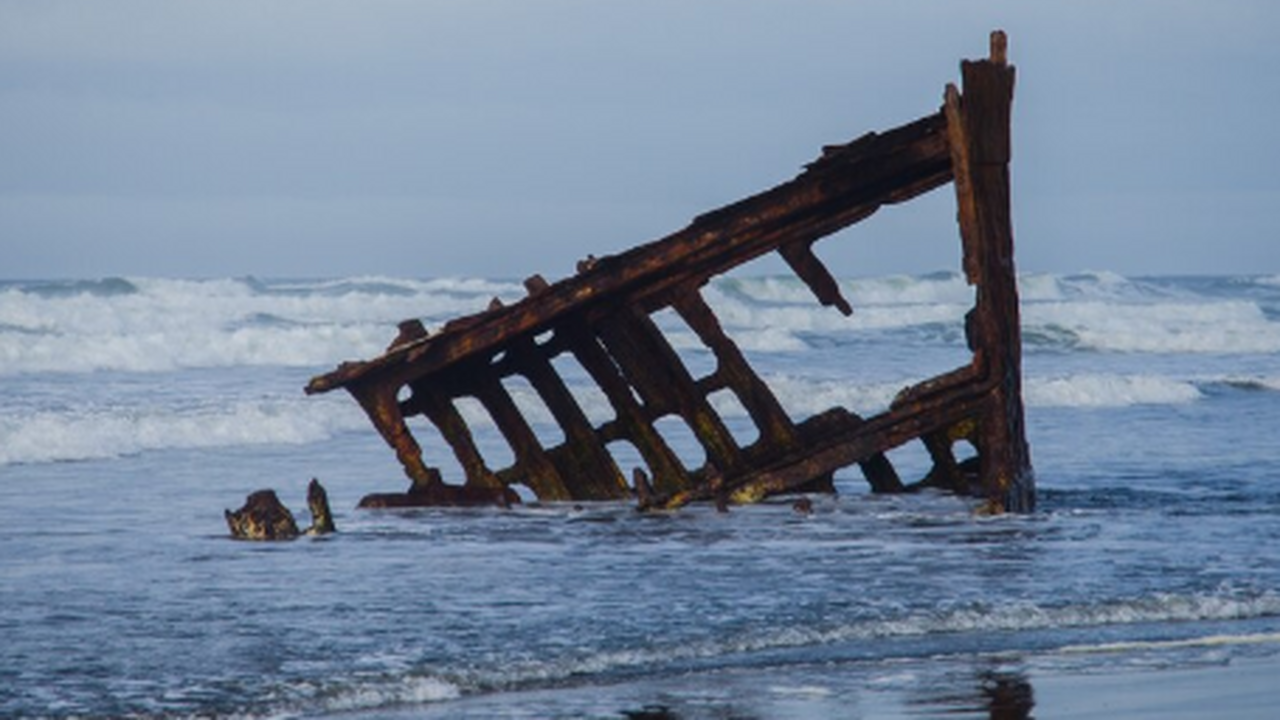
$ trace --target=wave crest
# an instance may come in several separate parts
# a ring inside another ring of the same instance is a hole
[[[241,400],[221,406],[184,408],[132,406],[90,408],[85,410],[59,411],[48,410],[0,417],[0,465],[88,460],[121,457],[152,450],[179,448],[203,448],[271,444],[303,444],[327,439],[339,431],[365,427],[366,420],[345,403],[317,398],[302,400]]]
[[[1128,304],[1090,300],[1077,302],[1030,303],[1023,308],[1024,332],[1032,345],[1042,344],[1067,349],[1077,348],[1098,351],[1163,354],[1180,353],[1233,353],[1260,354],[1280,352],[1280,324],[1271,322],[1258,304],[1246,301],[1189,302],[1183,301]]]
[[[395,325],[405,318],[422,318],[431,324],[483,308],[494,294],[513,294],[517,288],[511,284],[468,280],[400,281],[372,278],[331,281],[270,283],[250,278],[210,280],[145,279],[96,281],[83,288],[77,283],[61,284],[55,293],[38,284],[9,285],[0,295],[0,374],[49,372],[68,373],[102,371],[153,372],[189,368],[249,365],[322,366],[379,353],[395,334]]]
[[[0,374],[110,370],[136,372],[247,365],[321,366],[380,353],[402,319],[419,318],[431,326],[484,308],[495,295],[510,304],[525,296],[520,284],[499,280],[448,278],[420,280],[373,276],[323,280],[266,281],[250,277],[209,280],[122,278],[61,282],[0,283]],[[1077,276],[1027,275],[1022,277],[1024,339],[1030,351],[1076,352],[1264,354],[1280,352],[1280,324],[1267,277],[1244,283],[1196,279],[1133,280],[1105,272]],[[791,277],[721,278],[703,289],[726,331],[748,352],[804,353],[831,339],[865,338],[962,349],[964,316],[973,303],[973,290],[956,272],[931,275],[844,279],[839,283],[856,310],[851,318],[817,304],[805,284]],[[677,327],[673,338],[681,349],[701,348],[694,335]]]

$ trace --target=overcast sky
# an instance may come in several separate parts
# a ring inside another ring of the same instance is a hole
[[[962,58],[984,58],[990,29],[1005,28],[1019,79],[1015,98],[1014,217],[1019,268],[1028,271],[1111,270],[1126,273],[1280,273],[1280,3],[1273,0],[869,1],[775,0],[606,2],[581,0],[85,2],[0,0],[0,278],[50,278],[125,275],[301,277],[344,275],[562,277],[580,256],[609,254],[680,229],[695,215],[792,178],[822,147],[934,113]],[[818,245],[839,275],[958,269],[953,197],[947,187]]]

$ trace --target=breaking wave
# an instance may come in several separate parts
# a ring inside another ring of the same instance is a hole
[[[524,296],[523,288],[512,282],[481,279],[413,280],[380,276],[310,281],[266,281],[252,278],[207,280],[144,278],[0,283],[0,373],[160,372],[186,368],[249,366],[322,366],[381,352],[403,318],[422,318],[429,326],[484,308],[495,295],[510,303]],[[1238,280],[1135,280],[1112,274],[1097,273],[1077,276],[1028,275],[1021,278],[1025,343],[1030,351],[1152,353],[1280,353],[1280,298],[1273,278],[1251,279],[1244,293]],[[963,347],[963,316],[973,303],[973,290],[958,273],[939,273],[917,277],[896,276],[839,281],[855,310],[851,318],[817,304],[804,284],[792,277],[725,278],[712,282],[704,291],[727,331],[749,352],[799,353],[825,338],[859,337],[860,333],[915,332],[923,341]],[[677,327],[673,333],[677,347],[698,347],[692,332]]]
[[[430,326],[485,307],[494,295],[512,303],[525,293],[519,283],[480,279],[408,279],[370,276],[319,280],[109,278],[60,282],[0,282],[0,375],[12,383],[9,406],[0,409],[0,465],[117,457],[158,449],[320,442],[352,429],[367,431],[367,422],[345,397],[280,399],[281,388],[269,377],[265,395],[238,386],[207,395],[203,376],[165,380],[173,396],[148,398],[130,374],[168,373],[216,368],[299,368],[321,372],[344,360],[369,357],[382,351],[401,319],[418,316]],[[1024,400],[1032,407],[1102,408],[1193,403],[1222,393],[1280,391],[1280,376],[1251,358],[1243,375],[1238,365],[1152,363],[1119,355],[1273,354],[1280,351],[1280,285],[1274,277],[1132,279],[1104,272],[1080,275],[1027,275],[1021,278],[1025,343],[1028,354],[1114,353],[1107,363],[1081,356],[1070,363],[1028,363]],[[882,412],[904,386],[967,360],[962,319],[973,301],[973,290],[958,273],[841,280],[841,287],[856,309],[851,318],[817,304],[805,284],[792,277],[721,278],[703,290],[728,334],[761,362],[753,362],[788,412],[799,419],[840,405],[863,413]],[[66,376],[101,372],[123,374],[85,387],[114,387],[118,394],[99,400],[41,395],[43,386],[80,382]],[[609,401],[579,373],[565,377],[592,423],[603,424],[614,417]],[[668,310],[657,319],[676,347],[693,355],[691,365],[714,363],[693,332]],[[532,424],[555,426],[550,413],[526,382],[509,389]],[[727,418],[747,416],[726,392],[710,399]],[[475,403],[459,409],[473,426],[493,426],[488,414]],[[190,390],[194,401],[175,399]]]
[[[473,678],[477,685],[501,687],[555,679],[566,674],[599,673],[624,667],[655,665],[674,661],[721,657],[772,650],[829,645],[866,640],[921,637],[933,635],[1072,629],[1159,623],[1255,619],[1280,615],[1280,595],[1270,592],[1251,594],[1224,593],[1162,594],[1099,603],[1050,606],[1026,602],[1003,604],[976,603],[965,607],[933,610],[899,617],[870,619],[825,627],[802,625],[673,647],[603,653],[569,663],[554,665],[534,663],[505,670],[498,676]]]
[[[0,373],[68,373],[101,371],[156,372],[186,368],[252,365],[318,366],[379,353],[395,333],[395,324],[406,318],[424,318],[429,324],[481,309],[495,294],[509,300],[520,291],[517,285],[485,280],[404,280],[385,278],[354,278],[341,280],[308,282],[266,282],[254,279],[192,280],[144,279],[8,284],[0,285]]]
[[[1028,378],[1024,384],[1024,398],[1027,405],[1033,407],[1069,407],[1082,408],[1177,404],[1195,401],[1204,397],[1198,382],[1151,375],[1082,374],[1055,378]],[[769,383],[788,412],[797,415],[811,415],[838,405],[865,413],[885,410],[905,384],[889,382],[865,385],[839,380],[818,380],[789,376],[769,377]]]
[[[1280,352],[1280,323],[1275,322],[1277,299],[1267,294],[1240,298],[1240,286],[1248,279],[1216,278],[1131,279],[1110,272],[1078,275],[1026,275],[1020,278],[1024,340],[1030,350],[1171,354],[1178,353],[1226,353],[1259,354]],[[963,316],[974,303],[973,291],[959,274],[941,273],[919,277],[893,277],[844,280],[839,284],[855,309],[850,318],[817,306],[808,288],[796,278],[779,277],[725,280],[711,285],[707,297],[730,332],[746,350],[784,352],[803,349],[805,334],[888,330],[948,325],[958,332],[932,335],[956,344],[963,344]],[[1274,285],[1263,279],[1247,282],[1256,288]]]
[[[0,465],[88,460],[121,457],[156,450],[323,442],[347,431],[368,431],[368,422],[356,405],[340,395],[307,398],[300,395],[296,398],[233,398],[190,406],[167,404],[115,404],[27,412],[15,407],[0,414]],[[1179,380],[1160,376],[1088,374],[1054,378],[1029,378],[1025,384],[1025,401],[1029,407],[1112,408],[1145,405],[1177,405],[1201,400],[1207,385],[1266,391],[1280,391],[1280,378],[1226,377],[1214,380]],[[885,410],[905,384],[892,381],[866,384],[777,374],[765,379],[787,412],[798,420],[840,405],[866,415]],[[531,387],[511,387],[510,392],[520,411],[537,429],[554,428],[553,416]],[[590,420],[599,425],[613,418],[613,412],[604,394],[592,385],[569,386]],[[493,429],[493,419],[478,402],[459,401],[458,409],[471,428]],[[726,419],[747,419],[746,408],[727,394],[711,395],[712,406]],[[416,432],[432,433],[428,425]]]
[[[299,399],[295,400],[234,400],[228,403],[180,407],[168,405],[126,405],[0,414],[0,465],[89,460],[128,456],[146,451],[182,448],[206,448],[271,444],[302,444],[325,440],[344,430],[366,427],[367,422],[360,412],[338,398]]]
[[[1150,375],[1124,375],[1086,374],[1059,378],[1030,378],[1025,383],[1024,398],[1027,405],[1034,407],[1124,407],[1138,405],[1162,405],[1188,403],[1202,398],[1203,394],[1195,382]]]
[[[1026,340],[1029,347],[1161,354],[1184,353],[1225,353],[1258,354],[1280,352],[1280,324],[1271,322],[1257,303],[1244,301],[1194,302],[1182,301],[1130,304],[1086,300],[1077,302],[1051,302],[1029,303],[1022,309]]]

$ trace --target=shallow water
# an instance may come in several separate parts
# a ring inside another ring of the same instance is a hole
[[[351,401],[341,396],[302,397],[301,385],[339,360],[375,354],[404,316],[425,315],[429,325],[519,289],[504,282],[378,279],[307,281],[113,279],[101,282],[0,285],[0,384],[0,716],[242,716],[623,717],[648,712],[680,717],[810,717],[969,710],[984,718],[999,702],[1017,703],[1044,674],[1220,665],[1276,656],[1280,643],[1280,450],[1265,428],[1280,427],[1280,283],[1273,278],[1127,278],[1094,275],[1024,277],[1028,425],[1041,493],[1038,513],[1021,517],[979,518],[968,501],[944,495],[872,497],[855,468],[836,477],[840,495],[816,498],[812,515],[797,514],[785,500],[720,514],[706,507],[642,516],[625,504],[527,505],[511,510],[355,511],[361,494],[403,487],[399,468]],[[858,313],[849,322],[817,307],[801,284],[781,279],[724,279],[707,292],[728,328],[794,414],[816,412],[838,402],[875,412],[906,382],[959,365],[966,356],[958,324],[972,295],[956,275],[845,280]],[[327,484],[340,533],[278,545],[228,540],[220,512],[267,486],[299,512],[311,475]],[[672,320],[664,327],[697,373],[710,360]],[[926,470],[923,450],[908,447],[892,455],[906,477]],[[483,453],[504,453],[496,431],[474,416]],[[542,432],[552,432],[533,397],[517,397]],[[608,415],[604,400],[582,393],[589,416]]]

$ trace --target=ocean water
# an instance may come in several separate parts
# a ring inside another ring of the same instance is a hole
[[[838,495],[816,498],[809,516],[782,500],[720,514],[707,506],[641,516],[627,504],[528,504],[512,509],[357,511],[360,495],[404,488],[400,467],[346,395],[303,396],[305,381],[341,361],[377,355],[405,317],[422,317],[428,326],[524,293],[519,283],[500,280],[372,278],[306,280],[118,278],[0,285],[0,717],[772,717],[996,716],[999,709],[1032,707],[1038,677],[1225,666],[1280,653],[1280,277],[1128,277],[1094,274],[1022,276],[1027,423],[1041,506],[1030,516],[978,517],[971,501],[946,495],[872,496],[856,468],[837,475]],[[966,362],[962,321],[973,294],[958,275],[842,279],[854,317],[822,309],[794,279],[741,277],[715,280],[706,291],[724,324],[793,415],[818,412],[836,404],[875,413],[904,385]],[[339,528],[337,535],[270,544],[231,541],[221,515],[255,489],[270,487],[305,521],[305,486],[312,476],[327,485]],[[677,319],[658,319],[695,373],[708,372],[713,361]],[[508,452],[482,414],[465,408],[493,465]],[[531,390],[515,392],[540,435],[558,433]],[[926,471],[924,450],[908,446],[891,455],[906,478]],[[566,370],[591,418],[608,419],[607,403]],[[745,442],[754,433],[740,407],[715,400]],[[700,451],[676,434],[681,454],[696,463]],[[428,436],[427,454],[450,467]]]

